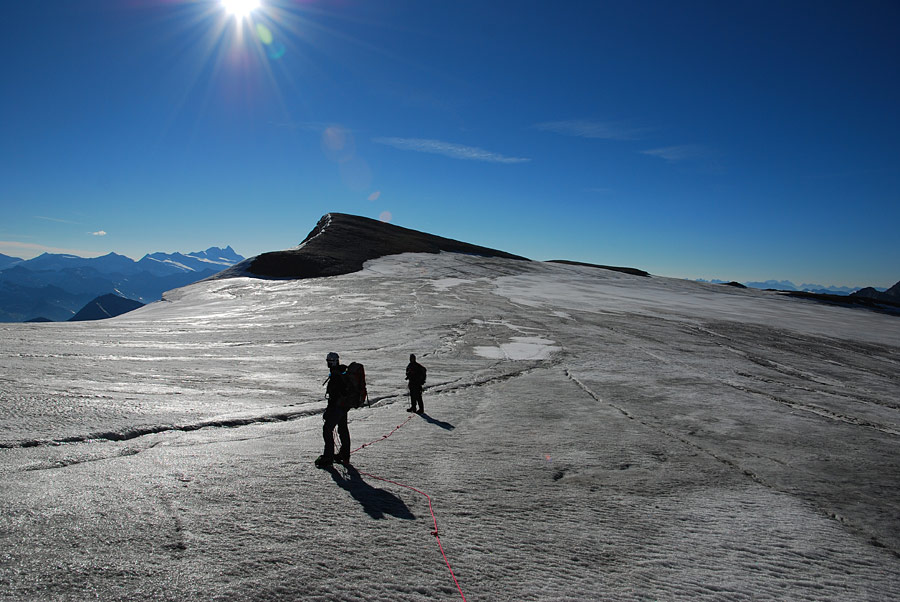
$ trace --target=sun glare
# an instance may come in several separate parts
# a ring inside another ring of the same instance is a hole
[[[234,16],[239,20],[241,20],[249,16],[251,12],[260,7],[260,0],[221,0],[221,4],[227,13]]]

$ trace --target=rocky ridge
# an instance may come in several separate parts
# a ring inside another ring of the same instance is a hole
[[[213,276],[214,279],[244,276],[266,278],[298,279],[342,275],[361,270],[366,261],[389,255],[408,253],[434,253],[447,252],[530,261],[527,258],[489,248],[429,234],[364,217],[338,213],[329,213],[322,217],[314,228],[299,246],[291,249],[264,253],[241,262]]]

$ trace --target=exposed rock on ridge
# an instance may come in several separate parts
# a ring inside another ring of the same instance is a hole
[[[886,291],[880,292],[876,289],[872,287],[866,287],[850,295],[852,296],[862,297],[880,301],[894,303],[900,303],[900,281]]]
[[[405,253],[438,253],[442,251],[490,257],[495,257],[529,261],[527,258],[488,248],[437,236],[359,216],[337,213],[329,213],[322,217],[315,227],[298,247],[281,251],[267,252],[244,261],[215,275],[215,279],[244,276],[252,276],[266,278],[293,278],[298,279],[342,275],[361,270],[365,261],[389,255]]]
[[[592,267],[624,273],[638,276],[647,277],[651,276],[648,272],[636,268],[612,266],[566,260],[549,260],[550,263],[557,263],[567,265],[571,265]]]

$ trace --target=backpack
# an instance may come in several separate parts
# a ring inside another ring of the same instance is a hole
[[[422,364],[417,363],[412,366],[412,370],[409,376],[409,380],[410,384],[419,386],[423,386],[426,382],[427,370]]]
[[[346,408],[358,408],[363,406],[367,400],[367,391],[365,377],[365,370],[363,365],[357,362],[351,362],[347,367],[346,371],[341,374],[341,378],[344,390],[344,394],[340,401],[342,406]]]

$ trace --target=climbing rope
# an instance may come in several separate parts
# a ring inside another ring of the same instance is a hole
[[[428,501],[429,510],[433,521],[434,528],[431,533],[435,537],[446,565],[463,601],[466,602],[466,598],[459,583],[445,552],[439,534],[437,522],[432,503],[432,499],[428,494],[421,490],[411,486],[366,472],[357,471],[362,475],[408,489],[417,493],[425,497]],[[410,415],[404,422],[397,426],[391,431],[380,438],[364,444],[350,452],[352,454],[381,441],[385,440],[411,421],[414,416]]]
[[[413,419],[411,414],[404,422],[397,426],[391,431],[385,435],[380,438],[364,444],[350,452],[352,454],[357,452],[367,447],[384,440],[388,438]]]

